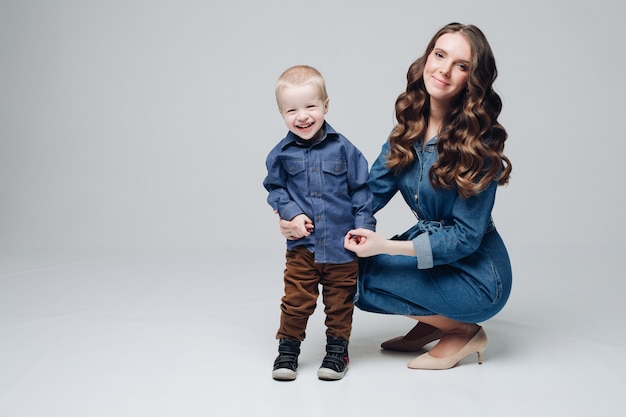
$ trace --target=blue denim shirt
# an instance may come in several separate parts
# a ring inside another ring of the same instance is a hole
[[[304,246],[315,253],[315,261],[319,263],[346,263],[355,259],[355,253],[344,249],[344,235],[353,228],[366,228],[374,231],[376,223],[372,213],[372,195],[367,184],[368,176],[368,162],[359,150],[346,138],[324,122],[324,138],[319,142],[311,145],[303,141],[299,141],[297,136],[290,132],[271,150],[266,160],[268,175],[262,183],[269,193],[267,201],[271,207],[278,211],[281,218],[289,220],[300,214],[306,214],[314,223],[314,230],[311,235],[294,241],[287,239],[287,248],[292,249],[297,246]]]
[[[493,181],[488,188],[473,197],[465,198],[460,197],[455,186],[451,189],[434,188],[429,177],[430,169],[438,157],[436,137],[422,149],[421,141],[414,146],[417,157],[416,161],[398,176],[385,167],[387,155],[390,149],[388,142],[383,145],[381,152],[371,169],[368,183],[374,195],[373,206],[374,213],[386,205],[399,190],[418,220],[417,224],[397,238],[404,240],[412,240],[417,257],[417,268],[426,269],[438,265],[451,264],[473,253],[478,249],[485,234],[494,229],[491,214],[495,199],[497,182]]]

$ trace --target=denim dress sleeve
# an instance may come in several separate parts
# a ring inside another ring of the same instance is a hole
[[[354,219],[354,227],[368,229],[374,231],[376,230],[376,221],[373,215],[372,208],[372,194],[367,183],[368,179],[368,162],[361,152],[356,147],[352,146],[348,151],[348,161],[350,168],[347,173],[348,187],[353,207]]]
[[[479,247],[485,234],[493,228],[491,214],[495,199],[496,190],[498,185],[496,181],[492,181],[488,188],[476,195],[468,198],[464,198],[457,195],[448,216],[441,221],[418,221],[418,226],[423,232],[412,239],[418,262],[418,269],[427,269],[439,265],[451,264],[475,252]],[[430,227],[429,223],[434,223],[435,227]]]
[[[387,205],[387,204],[399,190],[397,180],[395,176],[386,166],[386,158],[389,152],[389,144],[387,141],[383,146],[379,155],[373,164],[370,170],[368,184],[373,195],[372,209],[374,214],[375,213]]]

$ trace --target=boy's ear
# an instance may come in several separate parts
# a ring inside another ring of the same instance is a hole
[[[327,114],[329,107],[329,99],[328,97],[324,103],[324,114]]]

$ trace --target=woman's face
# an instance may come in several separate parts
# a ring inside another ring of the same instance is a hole
[[[435,46],[427,58],[423,76],[426,89],[430,96],[431,105],[449,107],[451,103],[457,96],[463,92],[466,86],[469,75],[469,71],[471,59],[471,48],[469,43],[464,36],[458,33],[448,33],[439,37],[436,42]]]

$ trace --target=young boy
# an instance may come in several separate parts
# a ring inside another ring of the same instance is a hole
[[[372,195],[367,185],[368,164],[362,153],[342,135],[336,132],[325,120],[329,102],[323,77],[316,69],[308,66],[295,66],[286,70],[278,79],[275,91],[279,111],[285,122],[289,132],[270,152],[266,161],[268,174],[263,183],[269,193],[268,203],[281,217],[298,225],[298,233],[288,238],[284,279],[285,292],[281,300],[280,324],[276,337],[279,341],[278,355],[274,363],[272,377],[277,380],[295,380],[301,343],[304,339],[307,322],[314,311],[321,286],[326,318],[326,354],[318,371],[318,378],[325,380],[337,380],[343,378],[348,368],[348,343],[352,327],[353,299],[356,290],[357,262],[354,254],[343,247],[344,237],[349,230],[360,227],[375,230],[375,220],[372,214]]]

